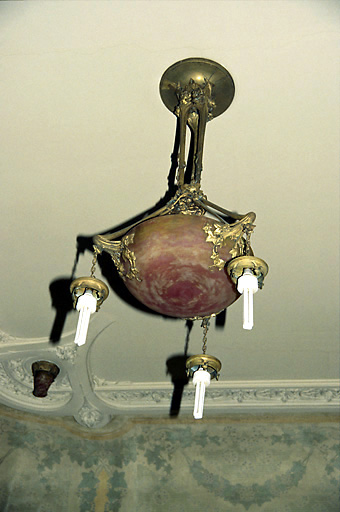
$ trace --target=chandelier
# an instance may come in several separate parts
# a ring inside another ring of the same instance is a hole
[[[167,316],[189,320],[200,320],[203,328],[203,342],[202,353],[188,358],[186,364],[188,374],[196,387],[194,414],[195,419],[202,418],[205,390],[212,379],[218,379],[222,363],[218,359],[206,353],[207,335],[210,319],[224,310],[243,294],[243,327],[251,330],[253,326],[253,294],[261,288],[269,266],[261,259],[254,256],[250,243],[250,237],[254,229],[255,213],[251,212],[241,215],[225,209],[209,201],[201,188],[201,177],[203,166],[203,145],[207,122],[221,114],[229,107],[233,99],[235,90],[233,79],[225,68],[213,61],[201,58],[190,58],[175,63],[164,72],[160,82],[160,93],[163,103],[178,119],[179,140],[177,157],[176,191],[167,204],[141,220],[119,231],[110,234],[93,236],[94,254],[90,276],[77,278],[71,284],[74,306],[80,313],[74,342],[79,346],[85,344],[90,315],[97,311],[110,292],[107,285],[94,276],[98,255],[104,251],[110,255],[118,273],[131,294],[150,309]]]

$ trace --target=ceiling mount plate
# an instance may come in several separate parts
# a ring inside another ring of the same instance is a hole
[[[160,82],[160,95],[163,102],[170,111],[174,113],[175,109],[178,104],[178,98],[176,93],[177,87],[184,87],[189,84],[191,78],[198,84],[204,84],[204,79],[207,79],[212,85],[212,98],[216,105],[212,112],[212,116],[216,117],[223,113],[230,105],[233,100],[235,92],[235,87],[233,79],[227,70],[219,64],[211,60],[203,58],[189,58],[178,62],[169,67],[164,73]]]

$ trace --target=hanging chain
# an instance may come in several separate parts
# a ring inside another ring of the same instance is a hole
[[[98,255],[100,252],[100,251],[97,246],[93,246],[94,251],[94,255],[93,256],[91,269],[90,273],[91,277],[95,277],[94,275],[97,262],[98,256]]]
[[[208,318],[204,318],[202,321],[201,326],[203,329],[203,338],[202,353],[205,354],[206,354],[207,336],[208,331],[210,323],[210,317]]]

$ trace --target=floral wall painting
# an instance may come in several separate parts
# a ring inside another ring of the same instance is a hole
[[[340,464],[339,425],[334,415],[276,417],[270,416],[252,416],[209,419],[198,423],[190,419],[175,422],[170,419],[116,419],[104,429],[90,431],[77,425],[73,420],[58,420],[14,412],[2,407],[0,417],[0,511],[5,512],[130,512],[155,512],[161,510],[167,512],[196,512],[202,503],[206,510],[217,512],[338,512]]]

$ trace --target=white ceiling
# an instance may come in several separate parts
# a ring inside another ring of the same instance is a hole
[[[250,332],[242,330],[242,301],[230,306],[224,327],[210,326],[207,351],[222,360],[221,381],[325,380],[339,378],[338,206],[339,122],[339,71],[338,54],[340,3],[328,0],[250,1],[146,1],[36,1],[0,3],[1,101],[1,174],[2,244],[1,259],[3,300],[0,311],[0,330],[12,337],[14,350],[7,344],[2,349],[3,358],[31,347],[30,356],[42,359],[42,351],[52,346],[48,341],[56,314],[48,287],[54,280],[70,277],[76,252],[76,237],[102,233],[154,206],[166,192],[177,119],[162,105],[157,86],[162,74],[173,62],[190,57],[204,57],[217,61],[230,71],[237,90],[231,108],[207,126],[202,186],[211,201],[236,212],[256,211],[257,221],[252,243],[255,254],[268,262],[270,270],[263,290],[255,296],[255,328]],[[147,314],[129,305],[112,292],[90,327],[91,356],[87,362],[89,372],[109,382],[155,383],[171,381],[165,370],[168,358],[185,350],[185,322]],[[67,317],[60,346],[69,344],[78,318],[73,311]],[[190,335],[189,353],[201,352],[201,331],[198,323]],[[75,276],[88,275],[92,256],[88,250],[79,259]]]

